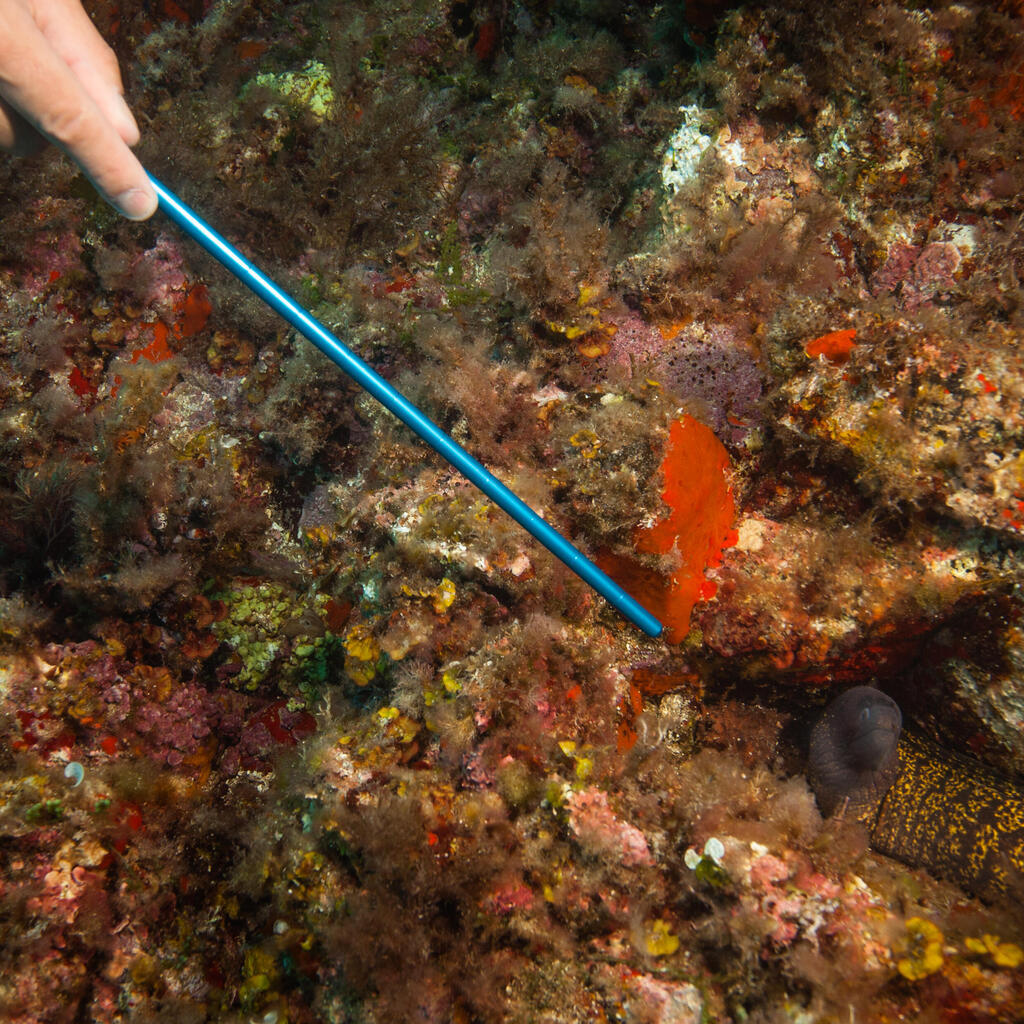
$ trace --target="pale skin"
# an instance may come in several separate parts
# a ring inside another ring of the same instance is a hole
[[[139,127],[126,103],[117,59],[77,0],[0,0],[0,148],[17,155],[32,152],[48,140],[59,147],[80,166],[106,201],[130,220],[145,220],[155,211],[158,199],[131,147],[139,141]]]

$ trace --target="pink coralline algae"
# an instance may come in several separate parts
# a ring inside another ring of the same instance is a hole
[[[150,757],[175,767],[208,744],[208,739],[220,716],[218,704],[204,689],[175,680],[165,668],[132,663],[117,647],[87,641],[63,646],[51,645],[46,650],[47,664],[56,681],[65,692],[87,685],[95,688],[95,702],[74,704],[67,708],[68,717],[89,729],[96,744],[100,744],[100,737],[115,734],[121,744],[144,749]]]
[[[828,923],[841,895],[840,887],[822,876],[811,871],[806,864],[789,864],[773,854],[762,852],[750,864],[750,880],[753,891],[759,894],[760,910],[775,923],[768,937],[775,945],[787,945],[802,935],[814,940],[818,930]]]
[[[61,204],[39,200],[33,204],[38,220],[43,223],[25,250],[25,274],[23,286],[28,293],[42,293],[54,285],[66,275],[80,269],[83,249],[77,223],[72,222],[63,229],[52,226],[54,218],[59,225],[63,217],[52,218],[61,208]]]
[[[922,304],[936,300],[957,287],[956,277],[963,261],[959,248],[950,241],[935,241],[922,246],[896,242],[891,248],[885,262],[871,278],[871,290],[874,295],[898,294],[902,307],[909,311],[917,310]]]
[[[99,271],[106,284],[116,287],[130,286],[133,299],[142,307],[168,320],[172,319],[179,295],[186,287],[188,280],[180,241],[169,234],[161,234],[152,248],[134,255],[108,253],[101,255]]]
[[[585,853],[596,858],[612,858],[627,866],[653,865],[653,860],[646,838],[641,830],[619,818],[612,810],[605,792],[593,787],[571,793],[566,800],[569,813],[570,828]]]
[[[648,1021],[652,1024],[699,1024],[704,1018],[704,1003],[696,986],[643,974],[633,974],[622,978],[622,986],[626,996],[625,1005],[632,1019]]]
[[[136,731],[146,737],[151,756],[163,757],[170,766],[179,765],[189,755],[197,752],[211,734],[211,726],[216,724],[217,715],[216,706],[205,691],[190,686],[178,686],[164,703],[143,699],[136,704],[131,724]]]
[[[495,891],[487,900],[487,908],[494,914],[506,916],[518,911],[526,911],[531,909],[536,901],[536,895],[529,887],[521,883],[512,882]]]

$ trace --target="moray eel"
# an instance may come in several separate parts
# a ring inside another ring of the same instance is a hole
[[[859,686],[843,693],[829,705],[810,735],[809,780],[823,815],[841,814],[862,823],[868,831],[872,849],[916,867],[922,867],[989,901],[1024,898],[1024,791],[1007,780],[1000,779],[976,762],[950,754],[914,735],[901,735],[901,711],[890,697],[871,687]]]

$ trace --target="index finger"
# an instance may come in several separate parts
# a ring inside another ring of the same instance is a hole
[[[118,60],[113,50],[102,37],[78,0],[36,0],[32,11],[36,24],[59,58],[63,60],[100,109],[130,147],[139,141],[139,132],[135,120],[123,98],[124,93]]]
[[[27,12],[17,4],[0,7],[0,94],[46,137],[59,146],[78,163],[106,200],[130,219],[144,219],[153,213],[157,204],[156,196],[142,166],[116,130],[65,63],[54,51]]]

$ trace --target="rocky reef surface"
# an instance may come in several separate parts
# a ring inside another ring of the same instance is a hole
[[[1015,1021],[1024,1019],[1024,924],[1018,899],[997,906],[872,850],[855,822],[821,818],[804,776],[807,732],[827,700],[851,684],[878,685],[901,704],[904,726],[1018,787],[1024,770],[1024,306],[1024,15],[1018,3],[604,3],[599,0],[462,0],[444,3],[102,2],[90,10],[122,60],[146,164],[391,382],[665,621],[666,637],[647,640],[159,216],[142,225],[118,220],[71,165],[52,153],[0,164],[0,1014],[13,1022],[388,1022]]]

